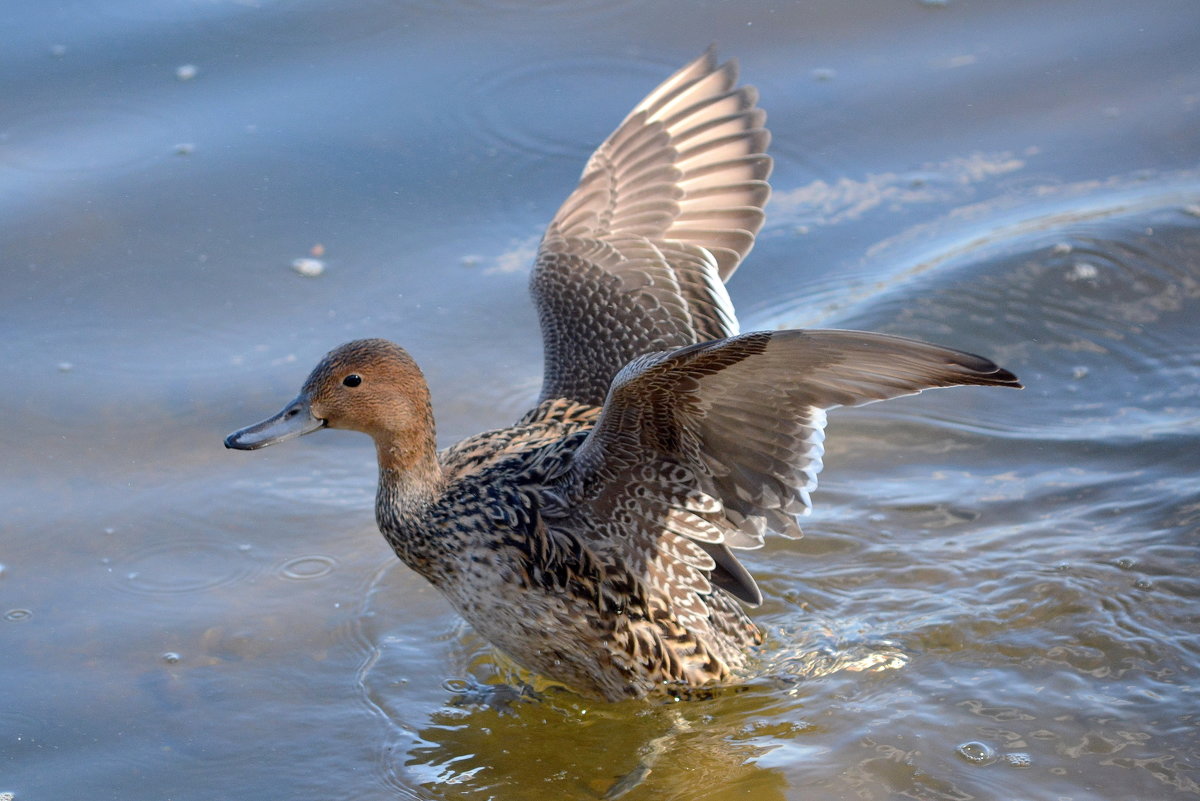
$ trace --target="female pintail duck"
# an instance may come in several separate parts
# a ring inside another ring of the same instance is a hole
[[[314,369],[297,397],[274,417],[229,435],[226,446],[249,451],[328,427],[361,431],[373,436],[379,461],[376,522],[399,557],[439,589],[480,634],[521,665],[586,694],[612,700],[727,681],[762,635],[739,604],[758,605],[761,591],[730,549],[758,547],[768,530],[800,537],[795,515],[807,513],[821,463],[825,411],[952,385],[1021,386],[1014,375],[982,357],[909,339],[854,331],[795,330],[741,334],[724,284],[752,247],[769,193],[768,133],[752,87],[736,87],[736,64],[718,65],[711,51],[676,73],[643,100],[589,160],[579,186],[555,215],[541,243],[530,281],[545,345],[544,383],[537,404],[512,427],[483,433],[438,453],[427,383],[405,350],[383,339],[356,340],[333,350]]]

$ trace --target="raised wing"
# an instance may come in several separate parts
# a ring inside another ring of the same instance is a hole
[[[676,604],[686,610],[709,586],[709,579],[751,604],[761,600],[756,584],[728,549],[758,547],[767,528],[799,537],[794,515],[805,513],[822,464],[824,410],[912,394],[928,388],[968,384],[1021,387],[1015,376],[985,358],[909,339],[860,331],[796,331],[754,333],[642,357],[629,364],[615,379],[596,426],[576,452],[570,471],[560,478],[557,489],[563,516],[587,519],[595,525],[598,551],[619,550],[627,563],[640,567],[646,575],[673,570],[672,585],[683,588]]]
[[[751,248],[763,220],[771,161],[764,151],[770,139],[752,87],[736,87],[736,63],[718,64],[712,50],[669,78],[638,105],[589,160],[580,183],[554,217],[542,241],[531,280],[531,292],[539,312],[545,348],[545,375],[540,401],[562,397],[597,405],[603,401],[612,377],[627,363],[642,354],[737,334],[736,316],[723,284]]]

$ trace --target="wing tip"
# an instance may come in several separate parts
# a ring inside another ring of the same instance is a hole
[[[1014,389],[1022,390],[1026,387],[1015,374],[1008,370],[1003,368],[997,367],[996,371],[991,377],[993,380],[989,383],[993,385],[1007,387]]]
[[[954,362],[955,366],[967,370],[968,374],[963,383],[974,385],[1003,387],[1015,389],[1025,389],[1024,385],[1014,373],[998,365],[989,359],[972,353],[962,352],[961,357]]]

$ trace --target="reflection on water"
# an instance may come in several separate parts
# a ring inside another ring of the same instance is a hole
[[[0,793],[37,798],[417,798],[830,799],[1193,798],[1200,793],[1198,562],[1200,438],[1200,9],[1186,1],[1138,7],[1102,0],[1085,19],[1048,2],[1019,7],[908,3],[674,3],[121,2],[60,1],[15,7],[0,64],[9,110],[0,116],[0,350],[6,370],[0,559]],[[329,346],[357,336],[390,336],[410,346],[430,376],[443,441],[512,421],[537,391],[541,347],[524,286],[531,248],[593,147],[650,85],[715,40],[762,92],[778,155],[768,227],[730,288],[745,328],[824,325],[903,333],[989,354],[1019,374],[1029,389],[1001,397],[966,389],[831,414],[823,482],[803,540],[772,542],[749,558],[767,599],[754,616],[769,634],[742,686],[679,702],[594,705],[506,665],[388,551],[373,525],[374,457],[365,438],[304,442],[251,461],[224,452],[222,434],[276,405]],[[291,264],[320,242],[325,271],[305,278]]]

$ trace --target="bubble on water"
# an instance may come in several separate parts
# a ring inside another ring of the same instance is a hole
[[[305,277],[315,277],[321,275],[325,270],[325,263],[319,259],[306,257],[293,260],[291,266],[297,273]]]
[[[193,64],[184,64],[176,68],[175,73],[176,78],[181,81],[189,81],[196,77],[198,73],[198,67]]]
[[[1079,380],[1085,378],[1089,372],[1089,368],[1085,366],[1075,366],[1072,370],[1072,376],[1074,380]]]
[[[960,757],[974,764],[987,765],[995,761],[997,757],[995,750],[986,744],[978,741],[971,741],[957,746],[956,751]]]
[[[1183,212],[1192,216],[1200,217],[1200,204],[1190,204],[1183,207]]]
[[[11,622],[22,622],[28,620],[32,617],[32,611],[27,609],[19,608],[14,608],[5,612],[3,616],[4,620]]]
[[[1006,763],[1012,767],[1021,768],[1028,768],[1032,766],[1032,759],[1030,755],[1022,752],[1014,752],[1005,754],[1004,758]]]
[[[175,155],[186,156],[193,154],[195,150],[195,145],[192,143],[180,143],[175,146],[174,151]]]
[[[181,661],[182,657],[178,652],[164,652],[161,656],[162,661],[168,664],[176,664]]]
[[[815,68],[810,73],[813,79],[818,81],[825,82],[833,80],[837,75],[836,70],[829,68]]]
[[[1056,255],[1063,255],[1071,253],[1073,250],[1073,246],[1068,243],[1057,243],[1052,247],[1051,252]]]
[[[56,366],[59,372],[68,372],[73,371],[74,367],[73,363],[66,361],[62,361],[64,362],[59,362]]]
[[[59,58],[63,57],[67,51],[67,46],[60,44],[54,44],[49,49],[49,53],[52,57]]]

